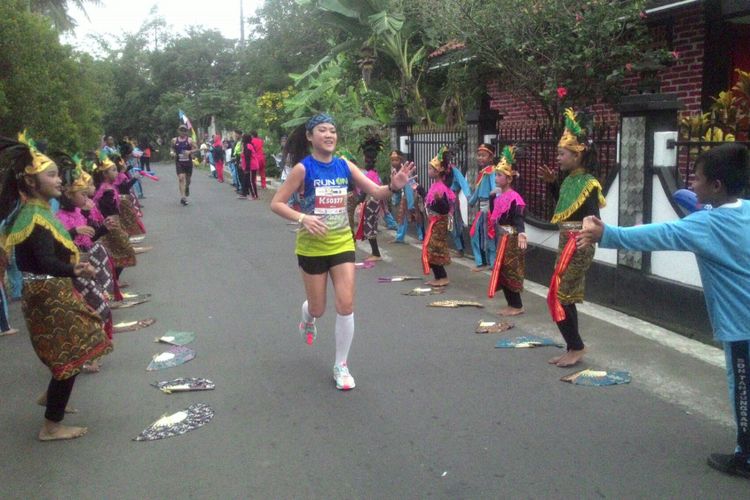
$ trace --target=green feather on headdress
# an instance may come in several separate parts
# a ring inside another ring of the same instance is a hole
[[[444,161],[445,154],[449,152],[449,148],[446,146],[442,146],[437,155],[437,157],[441,163]]]
[[[581,135],[583,131],[581,127],[577,121],[577,117],[575,112],[572,107],[565,110],[565,126],[571,133],[577,137]]]
[[[502,153],[502,157],[505,158],[506,162],[510,165],[514,165],[515,163],[515,152],[513,147],[512,146],[506,145],[503,150]]]

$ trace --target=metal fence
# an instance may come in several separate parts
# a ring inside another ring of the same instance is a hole
[[[467,136],[465,128],[443,128],[439,127],[419,128],[410,129],[408,143],[411,160],[416,164],[419,183],[427,189],[431,183],[428,176],[428,163],[438,152],[442,146],[448,146],[453,154],[453,161],[460,170],[465,173],[467,168]]]
[[[735,127],[731,128],[731,132],[723,132],[729,128],[708,120],[699,124],[681,123],[678,129],[678,140],[669,140],[666,146],[670,149],[677,148],[677,163],[675,167],[675,177],[680,188],[689,188],[693,179],[695,161],[700,154],[722,144],[733,143],[743,144],[750,147],[750,127],[746,130],[739,130]]]
[[[548,193],[547,187],[537,174],[537,168],[543,165],[556,168],[557,144],[561,135],[561,131],[548,127],[535,125],[501,127],[498,136],[498,154],[505,145],[514,145],[518,148],[516,156],[517,162],[515,166],[520,175],[514,183],[514,187],[523,197],[527,205],[527,217],[533,222],[541,223],[548,222],[554,213],[555,201]],[[606,189],[616,173],[618,167],[617,160],[617,127],[602,125],[594,128],[592,138],[598,150],[598,167],[594,173]]]

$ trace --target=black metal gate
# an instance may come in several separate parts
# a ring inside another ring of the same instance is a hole
[[[431,183],[428,176],[428,165],[430,160],[435,157],[442,146],[448,146],[453,154],[453,160],[458,168],[465,174],[467,169],[467,136],[465,128],[442,128],[438,127],[420,128],[410,128],[407,143],[409,150],[409,157],[415,163],[417,168],[418,182],[427,189]]]

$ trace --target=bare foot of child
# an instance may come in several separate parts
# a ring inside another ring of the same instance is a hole
[[[426,285],[434,287],[442,287],[446,286],[451,282],[446,278],[442,278],[444,279],[431,280],[427,282],[425,282],[425,286]]]
[[[38,435],[38,439],[41,441],[49,441],[74,439],[83,436],[88,432],[86,427],[65,426],[61,424],[47,420],[46,419],[44,424]]]
[[[14,328],[13,328],[8,329],[8,330],[0,332],[0,336],[7,336],[14,335],[18,333],[18,330]]]
[[[370,256],[364,259],[365,262],[372,262],[381,261],[382,259],[382,257],[372,255],[374,256]]]
[[[548,360],[548,363],[553,365],[557,365],[557,363],[565,356],[564,354],[562,355],[556,356]]]
[[[479,272],[483,271],[487,269],[487,267],[486,265],[482,265],[471,269],[472,272]]]
[[[556,364],[556,366],[561,367],[571,367],[579,363],[583,358],[585,353],[585,349],[580,350],[569,350]]]
[[[82,372],[91,374],[100,372],[101,366],[98,360],[94,360],[94,361],[87,363],[85,363],[82,367]]]
[[[502,308],[498,313],[501,316],[516,316],[524,313],[525,312],[523,308],[514,308],[509,306],[509,307]]]

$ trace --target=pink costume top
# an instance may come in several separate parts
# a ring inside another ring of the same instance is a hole
[[[56,212],[56,217],[60,220],[62,224],[68,231],[83,226],[87,226],[88,222],[85,216],[81,212],[81,208],[76,207],[71,211],[61,209]],[[93,245],[93,241],[90,236],[79,233],[77,233],[74,239],[74,244],[80,249],[87,252]]]
[[[450,212],[452,212],[456,197],[455,193],[441,180],[436,180],[432,185],[429,190],[426,197],[425,201],[428,206],[433,204],[436,200],[436,195],[440,194],[451,204]]]
[[[492,213],[490,217],[490,224],[493,225],[509,211],[513,202],[515,202],[517,207],[525,207],[526,205],[524,200],[517,192],[510,188],[509,190],[496,196]]]

